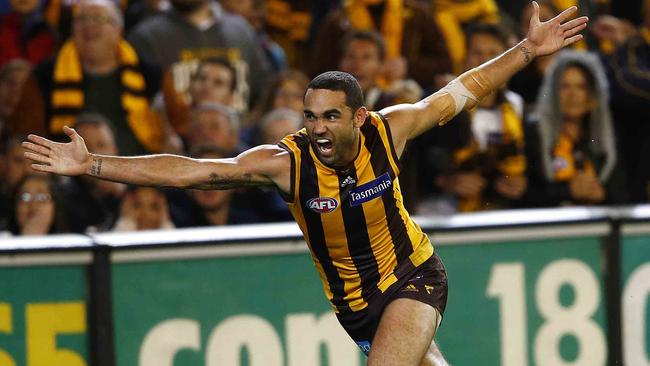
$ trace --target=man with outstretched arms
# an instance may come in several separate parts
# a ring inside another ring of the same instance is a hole
[[[433,339],[446,306],[447,286],[446,273],[428,238],[412,220],[404,208],[398,180],[398,160],[407,142],[432,127],[445,123],[462,110],[472,108],[483,98],[538,56],[552,53],[581,39],[578,33],[586,27],[587,17],[568,20],[577,9],[573,6],[548,22],[540,23],[538,3],[533,3],[535,11],[531,19],[528,38],[497,58],[463,74],[439,91],[414,104],[396,105],[377,112],[369,112],[363,105],[362,91],[353,76],[340,72],[327,72],[316,77],[309,85],[304,97],[305,128],[284,138],[279,144],[258,146],[229,159],[200,160],[170,155],[157,155],[138,157],[120,157],[89,154],[81,137],[72,128],[64,128],[72,142],[56,143],[31,134],[24,146],[35,170],[66,175],[89,175],[99,178],[131,184],[201,189],[226,189],[244,186],[274,186],[281,193],[304,234],[326,295],[343,327],[368,356],[368,365],[447,365]]]

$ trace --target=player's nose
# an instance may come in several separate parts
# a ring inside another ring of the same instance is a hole
[[[326,129],[325,124],[322,118],[318,118],[315,123],[314,126],[314,133],[317,134],[322,134],[326,132]]]

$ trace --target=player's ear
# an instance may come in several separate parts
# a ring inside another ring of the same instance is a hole
[[[362,126],[366,119],[368,115],[368,110],[363,106],[356,110],[354,117],[354,121],[353,124],[355,128],[359,128]]]

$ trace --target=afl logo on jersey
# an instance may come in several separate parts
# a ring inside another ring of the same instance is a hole
[[[314,198],[307,201],[307,206],[313,211],[320,214],[328,213],[334,211],[338,206],[338,201],[332,198],[328,197],[317,197],[319,198]]]

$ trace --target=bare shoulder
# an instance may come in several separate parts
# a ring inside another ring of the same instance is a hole
[[[408,120],[415,112],[417,108],[417,104],[399,104],[390,106],[383,109],[378,112],[386,117],[390,124],[392,129],[394,123],[396,125],[405,123],[407,122],[403,120]]]
[[[412,131],[413,127],[413,123],[417,116],[417,104],[400,104],[388,107],[387,107],[379,111],[385,118],[390,128],[394,146],[395,146],[398,155],[401,155]]]
[[[394,141],[396,147],[403,145],[408,141],[418,136],[428,130],[438,125],[445,123],[448,119],[454,115],[454,101],[447,93],[441,90],[413,104],[401,104],[385,108],[380,113],[384,114],[389,122],[390,127],[393,134],[394,140],[401,139],[398,141]]]

